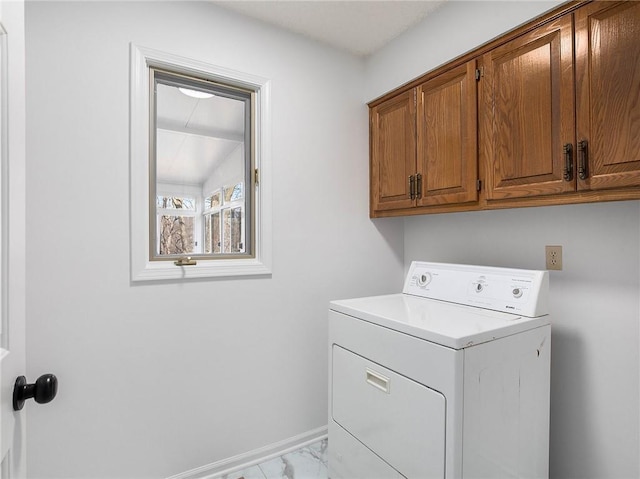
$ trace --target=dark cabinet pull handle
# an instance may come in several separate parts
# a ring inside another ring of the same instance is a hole
[[[417,186],[416,187],[416,197],[419,199],[423,198],[422,197],[422,176],[421,174],[417,174],[416,177]]]
[[[409,184],[410,198],[411,200],[415,199],[415,177],[414,175],[410,175],[409,178]]]
[[[46,374],[41,376],[32,384],[27,384],[26,376],[19,376],[16,380],[13,393],[13,407],[14,411],[18,411],[23,408],[25,400],[32,398],[39,404],[47,403],[53,400],[57,393],[58,382],[56,376],[52,374]]]
[[[587,149],[588,145],[586,140],[581,140],[578,144],[578,175],[581,180],[585,180],[588,176],[587,163],[588,153]]]
[[[563,178],[566,181],[571,181],[573,178],[573,169],[572,148],[572,144],[570,143],[565,144],[563,149],[563,153],[565,157],[565,164]]]

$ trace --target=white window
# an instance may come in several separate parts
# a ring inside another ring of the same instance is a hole
[[[171,257],[176,256],[194,255],[198,249],[199,229],[197,223],[196,199],[194,197],[157,195],[156,199],[155,250],[159,256]]]
[[[203,216],[204,220],[204,253],[213,255],[243,254],[247,251],[246,219],[243,182],[233,185],[225,187],[207,197],[205,201]]]
[[[267,120],[269,82],[264,79],[132,45],[131,86],[131,216],[132,281],[145,280],[217,276],[262,275],[270,273],[271,254],[269,173]]]

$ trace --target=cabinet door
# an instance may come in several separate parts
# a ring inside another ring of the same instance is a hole
[[[370,169],[371,213],[378,211],[411,207],[415,202],[411,197],[409,177],[415,174],[415,157],[416,153],[415,132],[415,90],[410,90],[388,100],[374,107],[370,111],[371,164]]]
[[[595,2],[575,11],[576,41],[577,132],[578,150],[578,166],[586,165],[585,180],[578,179],[578,189],[600,189],[640,185],[640,2]],[[585,141],[585,152],[580,151],[580,141]]]
[[[417,173],[421,175],[421,179],[418,183],[418,205],[450,204],[477,201],[477,108],[476,61],[474,60],[437,76],[417,88]]]
[[[575,142],[572,17],[568,15],[517,38],[483,55],[484,76],[481,80],[482,90],[482,115],[481,149],[486,167],[487,199],[500,199],[539,196],[575,190],[575,179],[573,175],[564,179],[566,160],[573,167],[574,158],[564,154],[563,146]]]

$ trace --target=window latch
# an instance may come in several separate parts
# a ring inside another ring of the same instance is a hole
[[[187,266],[196,265],[197,263],[198,262],[190,257],[182,257],[177,260],[173,263],[177,266]]]

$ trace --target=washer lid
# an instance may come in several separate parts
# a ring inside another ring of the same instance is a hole
[[[330,309],[338,312],[454,349],[461,349],[549,324],[550,320],[548,315],[533,318],[507,313],[404,294],[395,294],[334,301],[330,302]]]

